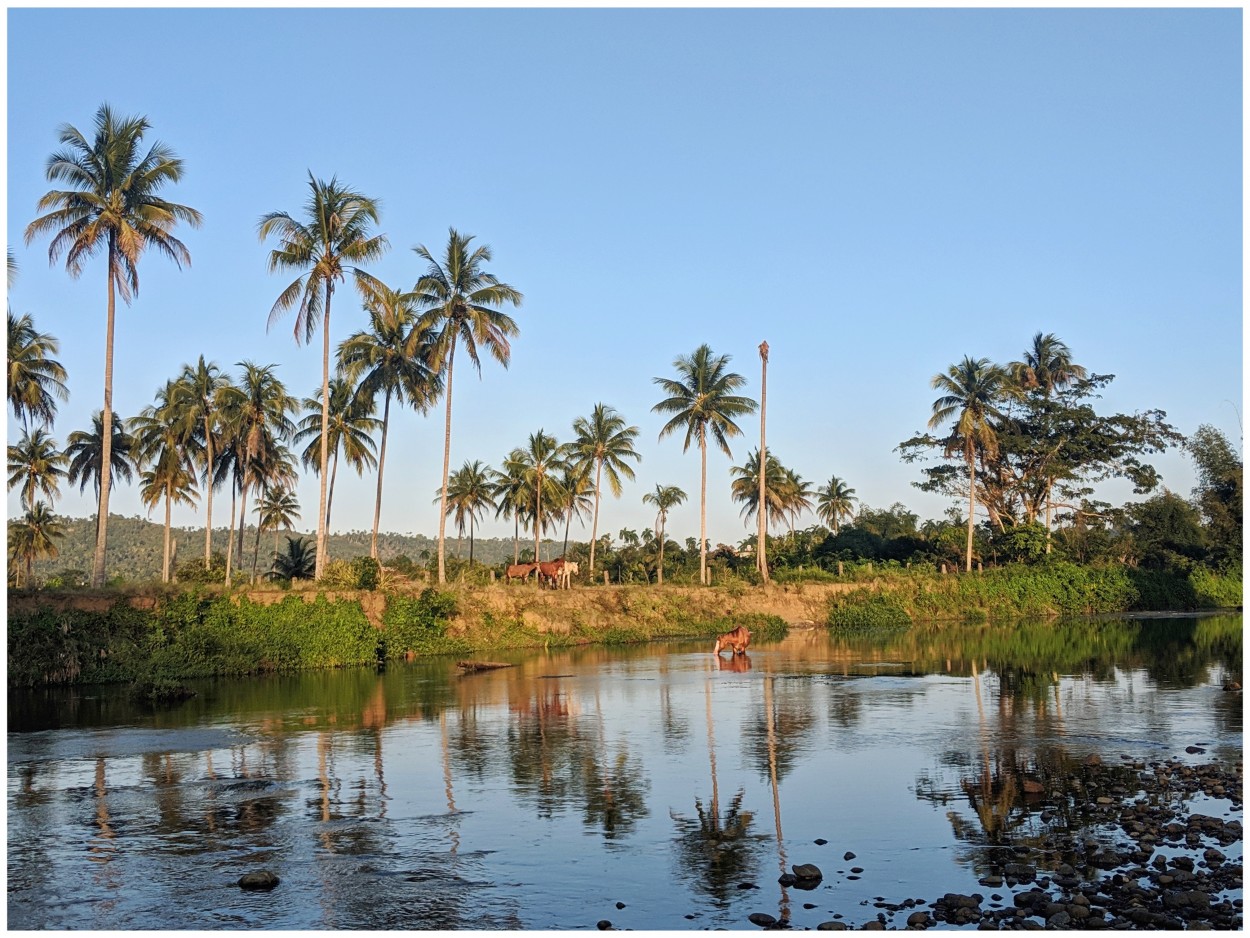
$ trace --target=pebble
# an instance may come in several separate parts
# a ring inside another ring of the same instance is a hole
[[[280,882],[279,876],[269,871],[264,870],[247,873],[240,877],[236,884],[241,888],[247,890],[267,890],[275,888]]]

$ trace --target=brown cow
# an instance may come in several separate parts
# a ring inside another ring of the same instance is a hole
[[[506,579],[508,583],[515,579],[525,580],[534,570],[538,569],[539,564],[529,563],[522,564],[510,565],[506,568]]]
[[[750,641],[750,631],[744,626],[740,626],[717,637],[714,652],[718,657],[723,649],[730,648],[733,655],[745,655]]]

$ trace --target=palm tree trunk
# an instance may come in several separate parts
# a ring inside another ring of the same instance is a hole
[[[227,543],[225,574],[225,582],[228,586],[231,582],[234,536],[234,528],[233,527],[237,502],[237,490],[232,483],[232,492],[230,516],[226,539]]]
[[[171,499],[170,482],[166,486],[163,556],[162,583],[170,582],[171,528]]]
[[[378,465],[378,474],[374,521],[372,531],[370,555],[373,559],[377,559],[377,546],[383,486],[383,475],[389,420],[389,406],[391,394],[389,387],[385,393],[384,404],[384,413],[379,456]]]
[[[541,520],[542,516],[541,511],[541,501],[542,477],[541,472],[536,479],[535,494],[536,499],[534,524],[535,536],[535,552],[534,557],[536,563],[541,561],[540,552],[540,542]]]
[[[211,565],[212,500],[214,459],[212,435],[209,418],[206,411],[204,420],[206,439],[206,523],[204,564],[207,571]]]
[[[452,401],[452,388],[454,356],[456,345],[454,331],[448,357],[447,378],[444,392],[446,397],[444,455],[439,522],[438,567],[438,581],[440,585],[445,583],[445,538],[447,494],[449,473]]]
[[[249,486],[246,481],[241,491],[240,502],[239,525],[237,536],[237,553],[241,567],[244,561],[244,533],[247,508],[247,498]]]
[[[251,578],[251,583],[255,586],[258,561],[259,545],[262,526],[258,519],[255,541],[254,544],[254,551]]]
[[[572,515],[572,506],[570,505],[566,519],[566,527],[561,557],[567,557],[567,548]]]
[[[589,571],[592,576],[594,572],[595,554],[597,531],[597,525],[600,500],[601,472],[603,463],[603,459],[597,460],[595,487],[595,496],[594,513],[592,527],[592,538],[590,548]]]
[[[323,368],[320,455],[320,476],[317,544],[315,574],[315,579],[320,580],[323,575],[326,559],[327,537],[328,531],[327,520],[327,471],[329,459],[328,449],[329,407],[330,320],[333,282],[326,279],[325,288],[325,306],[323,318]]]
[[[966,553],[966,572],[970,572],[972,559],[975,500],[975,463],[973,458],[969,458],[970,484],[969,516],[967,530]]]
[[[326,514],[325,519],[327,535],[327,546],[328,544],[328,534],[330,523],[330,515],[339,459],[339,451],[336,449],[333,459],[328,494],[326,502]]]
[[[469,521],[470,546],[469,563],[471,569],[474,561],[474,519],[472,514],[470,514]]]
[[[663,568],[664,546],[665,535],[663,522],[660,529],[660,536],[659,559],[657,575],[657,585],[662,585],[663,581]]]
[[[1050,555],[1052,547],[1051,541],[1052,521],[1052,514],[1051,493],[1052,483],[1048,478],[1046,489],[1046,553]]]
[[[514,512],[514,565],[519,564],[519,512]]]
[[[701,468],[701,495],[700,518],[700,585],[707,585],[708,579],[707,575],[706,502],[707,474],[706,449],[706,429],[701,427],[700,434]]]
[[[766,464],[766,445],[765,441],[766,419],[766,380],[768,357],[768,342],[762,342],[759,348],[762,364],[761,399],[760,405],[761,413],[761,423],[759,457],[759,497],[757,547],[757,567],[764,583],[769,583],[769,573],[766,552],[767,506],[765,494]]]
[[[105,581],[105,563],[108,513],[111,482],[112,418],[112,384],[115,308],[115,279],[117,268],[115,234],[110,232],[108,242],[106,353],[104,373],[104,399],[102,417],[100,488],[96,540],[92,572],[92,587],[103,588]]]

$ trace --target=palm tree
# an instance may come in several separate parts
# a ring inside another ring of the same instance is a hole
[[[765,503],[765,514],[771,522],[783,514],[788,508],[789,488],[793,484],[788,471],[771,452],[766,456],[764,478],[761,486],[760,469],[760,450],[750,452],[743,466],[731,466],[731,494],[734,501],[743,505],[740,513],[746,523],[753,517],[758,518],[760,492],[764,491]]]
[[[80,492],[85,492],[86,485],[91,484],[98,500],[98,492],[102,475],[103,443],[103,420],[101,412],[97,411],[92,415],[92,427],[90,431],[77,430],[69,432],[65,454],[69,461],[67,482],[71,485],[78,484]],[[109,475],[110,485],[114,484],[120,478],[127,483],[132,482],[134,465],[134,439],[127,430],[124,421],[115,412],[111,422],[112,430],[112,444],[109,448],[112,466]]]
[[[421,319],[423,327],[431,329],[432,355],[431,366],[443,377],[446,402],[442,495],[439,517],[438,571],[440,584],[445,582],[445,557],[446,493],[449,478],[453,373],[456,348],[461,342],[480,376],[479,348],[483,348],[506,369],[510,360],[510,339],[519,334],[519,328],[513,319],[497,308],[506,302],[518,307],[523,298],[521,293],[481,267],[493,258],[489,246],[481,245],[470,252],[469,245],[474,236],[460,234],[452,227],[442,264],[422,244],[413,249],[428,264],[427,272],[414,285],[418,308],[426,310]]]
[[[602,403],[593,406],[590,418],[577,418],[573,423],[574,440],[570,446],[570,453],[576,461],[595,466],[594,509],[589,565],[590,574],[594,572],[595,554],[602,476],[605,469],[612,494],[619,499],[622,491],[621,475],[632,481],[635,477],[633,468],[627,463],[626,459],[641,460],[641,456],[634,449],[634,441],[640,432],[636,426],[627,426],[624,418],[611,407]]]
[[[361,294],[382,289],[382,284],[358,266],[381,258],[389,244],[383,235],[370,235],[369,228],[379,222],[378,202],[339,184],[335,177],[328,183],[309,175],[310,195],[305,207],[306,220],[298,222],[285,212],[271,212],[261,218],[258,229],[260,241],[276,234],[280,246],[269,253],[269,271],[294,270],[303,271],[279,296],[269,313],[269,327],[289,309],[297,308],[294,334],[297,342],[310,342],[320,322],[323,333],[323,370],[321,396],[322,414],[316,576],[320,580],[327,557],[327,490],[330,432],[330,324],[331,302],[336,282],[345,280],[348,270]]]
[[[195,434],[195,426],[182,419],[177,400],[177,381],[170,381],[158,392],[156,403],[147,407],[131,421],[130,430],[133,436],[136,463],[144,468],[141,474],[141,498],[150,511],[163,499],[165,503],[164,546],[162,581],[169,582],[171,547],[171,511],[173,503],[195,505],[193,491],[195,483],[194,456],[200,446]]]
[[[254,549],[252,580],[255,581],[260,536],[263,531],[271,529],[274,533],[274,542],[273,553],[277,555],[277,545],[278,531],[282,529],[291,530],[295,521],[299,520],[300,516],[298,500],[293,491],[281,484],[266,489],[257,501],[254,511],[258,515],[256,542]]]
[[[10,309],[8,315],[8,399],[15,415],[27,429],[31,418],[48,427],[54,422],[57,408],[56,400],[68,401],[67,374],[62,365],[50,356],[59,353],[59,343],[52,334],[38,332],[29,313],[17,318]]]
[[[325,504],[325,524],[328,531],[340,451],[359,476],[377,465],[376,446],[370,434],[380,427],[380,422],[371,416],[373,404],[370,398],[358,396],[350,383],[342,377],[335,377],[330,380],[329,424],[322,419],[322,407],[319,393],[304,400],[303,406],[312,412],[300,421],[292,442],[298,444],[307,441],[307,445],[301,456],[303,465],[316,473],[320,472],[319,453],[328,449],[331,459],[329,488]],[[322,434],[328,425],[329,442],[323,447]]]
[[[496,503],[496,518],[512,518],[514,522],[514,564],[519,563],[519,530],[522,519],[528,522],[527,509],[533,502],[526,479],[525,453],[519,448],[514,448],[504,460],[502,470],[493,471],[493,482],[492,495]]]
[[[27,588],[30,584],[34,560],[44,557],[54,558],[59,555],[56,540],[65,536],[57,518],[43,501],[37,501],[20,521],[11,522],[8,531],[10,557],[15,561],[23,561],[25,566],[25,576],[23,583]]]
[[[1022,361],[1014,362],[1009,366],[1012,379],[1022,391],[1037,391],[1044,399],[1049,399],[1055,390],[1061,390],[1088,376],[1085,367],[1073,363],[1069,347],[1052,333],[1044,334],[1039,332],[1034,335],[1030,348],[1026,350]],[[1051,491],[1054,479],[1047,477],[1046,482],[1046,509],[1047,553],[1051,552]]]
[[[726,371],[731,356],[713,354],[709,346],[704,343],[690,356],[679,356],[673,364],[678,374],[678,380],[657,377],[653,379],[669,396],[653,407],[652,411],[675,415],[660,431],[660,439],[684,427],[686,431],[682,452],[687,452],[692,441],[698,441],[701,457],[700,556],[700,583],[707,584],[706,538],[707,440],[709,435],[726,456],[732,456],[726,439],[742,432],[733,419],[755,411],[756,401],[733,393],[746,383],[741,375]]]
[[[67,456],[57,448],[56,440],[39,428],[32,431],[25,431],[19,443],[8,447],[9,490],[21,485],[21,504],[29,510],[34,506],[36,493],[41,493],[51,504],[59,495],[59,481],[66,476]]]
[[[378,482],[369,556],[376,559],[382,497],[383,476],[392,396],[425,415],[443,389],[441,378],[430,366],[429,330],[417,325],[414,295],[383,287],[366,297],[365,308],[371,318],[369,328],[353,334],[338,347],[338,366],[348,381],[357,384],[357,395],[375,405],[378,392],[384,395],[381,439],[378,456]]]
[[[831,477],[828,483],[816,492],[817,500],[816,515],[832,529],[834,535],[838,535],[841,518],[852,518],[854,513],[852,504],[859,500],[854,497],[855,490],[848,487],[846,483],[835,475]]]
[[[966,547],[966,572],[971,570],[975,507],[975,462],[978,450],[992,455],[998,443],[992,423],[1004,417],[997,405],[1006,389],[1009,374],[985,358],[974,360],[966,355],[960,363],[950,366],[947,372],[935,375],[931,380],[932,387],[944,393],[933,402],[929,428],[934,429],[952,417],[956,417],[946,447],[946,456],[962,451],[969,469],[969,510]]]
[[[565,532],[561,556],[567,556],[569,535],[571,522],[575,517],[580,519],[591,510],[593,502],[590,496],[592,489],[589,474],[590,463],[577,464],[566,460],[556,481],[557,485],[560,511],[565,521]]]
[[[793,541],[797,521],[803,512],[811,510],[812,506],[811,498],[813,494],[811,484],[805,480],[793,469],[785,468],[785,484],[783,488],[783,512],[787,517],[790,530],[790,536]]]
[[[659,552],[657,576],[657,585],[663,585],[663,560],[665,540],[665,529],[668,511],[686,500],[686,493],[677,486],[668,486],[657,484],[654,492],[644,494],[642,503],[654,505],[657,509],[656,534],[659,544]]]
[[[540,561],[540,542],[541,532],[546,526],[544,515],[544,500],[550,507],[559,503],[559,489],[555,474],[563,468],[563,450],[552,436],[540,429],[537,433],[530,435],[527,448],[523,450],[524,470],[528,491],[532,498],[535,545],[534,562]]]
[[[95,112],[95,136],[90,140],[68,123],[58,130],[62,148],[49,157],[45,171],[49,181],[67,183],[69,189],[48,191],[40,200],[36,209],[48,212],[30,223],[25,232],[26,244],[42,233],[52,233],[48,259],[54,264],[64,252],[68,274],[78,277],[84,260],[103,250],[106,256],[107,308],[102,440],[105,440],[92,580],[93,587],[104,586],[111,464],[113,347],[116,294],[127,304],[138,291],[138,263],[145,250],[154,249],[179,265],[190,265],[190,251],[170,232],[180,220],[196,228],[202,220],[198,210],[162,199],[157,193],[166,185],[180,181],[184,165],[167,146],[158,142],[143,153],[142,140],[150,125],[145,117],[118,117],[106,103]]]
[[[275,552],[272,567],[269,575],[276,579],[313,579],[315,572],[315,545],[305,538],[288,536],[286,554]]]
[[[205,570],[209,569],[211,562],[212,508],[217,460],[221,444],[221,398],[230,381],[214,363],[208,363],[201,354],[195,366],[186,363],[175,387],[175,399],[181,418],[193,426],[202,442],[203,469],[200,475],[205,493]]]
[[[249,361],[237,363],[243,368],[238,384],[229,386],[223,391],[220,403],[226,434],[233,438],[228,444],[230,459],[222,461],[231,463],[241,501],[238,553],[242,559],[242,536],[248,490],[289,477],[293,471],[284,444],[295,432],[294,425],[287,415],[297,410],[298,404],[274,373],[275,365],[259,366]],[[231,566],[233,538],[227,548],[227,577]]]
[[[461,536],[467,520],[469,528],[470,544],[469,562],[472,567],[474,555],[474,525],[486,509],[497,507],[494,499],[495,487],[493,479],[494,472],[480,461],[467,462],[450,477],[447,490],[447,510],[453,514]],[[435,495],[434,504],[442,503],[442,488]]]

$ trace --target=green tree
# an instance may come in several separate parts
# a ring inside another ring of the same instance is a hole
[[[756,403],[751,399],[734,393],[746,383],[743,377],[727,370],[730,356],[713,354],[709,346],[704,343],[691,356],[679,356],[673,363],[678,375],[677,380],[659,377],[652,379],[669,396],[654,406],[653,412],[674,415],[659,433],[660,440],[684,427],[686,432],[682,451],[687,452],[692,441],[698,441],[701,457],[700,551],[700,583],[707,584],[706,496],[707,492],[707,442],[709,435],[726,456],[732,457],[727,439],[742,433],[734,419],[755,411]]]
[[[462,344],[474,367],[480,373],[479,349],[483,349],[506,368],[510,360],[510,339],[520,334],[515,320],[497,308],[506,303],[519,307],[523,297],[521,293],[483,269],[483,264],[492,260],[490,246],[482,245],[470,251],[471,235],[461,235],[452,227],[442,263],[422,244],[413,249],[428,265],[427,271],[414,286],[418,308],[424,310],[421,319],[423,328],[431,329],[432,356],[431,365],[443,378],[445,399],[445,429],[438,548],[438,582],[445,583],[445,537],[447,488],[450,468],[452,394],[455,354],[458,344]]]
[[[759,449],[750,453],[742,466],[732,466],[730,470],[731,478],[731,496],[734,501],[742,504],[740,515],[748,524],[752,518],[758,519],[760,493],[762,488],[766,502],[766,516],[771,523],[783,517],[787,507],[787,490],[791,482],[788,472],[773,453],[768,453],[765,460],[764,486],[760,485]]]
[[[207,571],[211,565],[212,508],[214,490],[216,486],[216,465],[221,445],[220,438],[222,431],[221,399],[230,382],[215,363],[206,362],[202,354],[195,365],[185,364],[175,387],[174,402],[182,420],[191,426],[203,445],[196,450],[201,455],[203,466],[200,477],[205,493],[205,542],[204,567]]]
[[[479,461],[467,462],[449,478],[446,504],[448,509],[454,516],[461,537],[467,520],[469,531],[470,546],[469,561],[471,567],[474,560],[474,526],[487,508],[497,508],[494,499],[495,487],[492,469]],[[434,499],[435,504],[442,504],[442,489],[440,488]]]
[[[320,490],[318,512],[316,579],[322,576],[327,557],[327,489],[330,434],[330,325],[331,303],[335,285],[351,274],[356,287],[365,295],[382,290],[383,285],[359,266],[379,259],[389,245],[384,236],[370,233],[370,227],[379,223],[378,202],[340,184],[336,177],[325,183],[309,174],[310,194],[304,210],[304,219],[298,221],[285,212],[271,212],[262,217],[257,229],[261,241],[275,235],[280,245],[269,253],[269,272],[298,270],[302,273],[279,296],[269,314],[269,326],[289,310],[296,309],[294,336],[297,342],[310,342],[319,324],[323,331],[321,409],[321,449],[319,463]]]
[[[591,494],[594,490],[590,481],[589,464],[571,462],[566,459],[556,480],[559,494],[559,511],[565,522],[564,538],[561,556],[567,557],[570,527],[573,518],[581,519],[590,512],[594,503]]]
[[[106,255],[107,308],[102,439],[105,443],[98,513],[99,522],[92,573],[92,586],[104,586],[111,459],[107,451],[112,441],[112,392],[115,298],[118,293],[127,305],[139,289],[138,263],[145,250],[156,250],[179,265],[190,264],[190,252],[171,232],[179,220],[197,228],[202,219],[198,211],[159,197],[160,189],[181,179],[184,165],[167,146],[158,142],[144,152],[143,139],[150,126],[145,117],[118,117],[106,103],[96,111],[94,137],[90,140],[68,123],[59,129],[60,149],[50,156],[45,170],[48,181],[65,183],[69,188],[49,191],[38,201],[37,210],[45,213],[30,223],[25,232],[26,244],[42,233],[52,233],[48,259],[54,265],[63,253],[69,275],[78,277],[84,260],[102,251]]]
[[[33,508],[36,495],[41,493],[51,504],[58,497],[60,480],[66,477],[67,456],[58,449],[56,440],[39,427],[30,432],[25,430],[19,443],[8,447],[9,490],[20,487],[21,504],[29,510]]]
[[[274,531],[274,542],[273,553],[277,556],[277,545],[278,531],[282,529],[292,530],[295,521],[300,519],[299,505],[295,493],[285,486],[279,485],[265,490],[257,502],[254,510],[258,517],[256,540],[254,548],[252,579],[256,580],[256,572],[260,537],[263,531],[270,530]]]
[[[416,295],[383,288],[366,296],[365,309],[370,318],[369,328],[353,334],[338,347],[338,363],[347,380],[357,385],[357,396],[375,406],[378,393],[383,394],[383,410],[377,466],[378,474],[375,508],[369,555],[377,560],[378,542],[387,438],[392,397],[425,415],[442,391],[441,377],[431,367],[432,350],[429,329],[418,324],[415,308]]]
[[[554,438],[540,429],[537,433],[530,435],[527,447],[523,449],[523,470],[528,492],[532,498],[532,518],[535,538],[534,557],[535,561],[541,560],[540,545],[541,531],[545,529],[548,523],[545,512],[549,514],[553,507],[558,506],[560,493],[556,475],[564,466],[564,451]]]
[[[976,488],[975,461],[979,449],[991,454],[998,444],[993,422],[1003,417],[1000,404],[1007,380],[1007,372],[983,358],[975,360],[966,356],[960,363],[951,366],[946,373],[940,373],[931,378],[931,387],[944,393],[933,402],[929,428],[935,429],[954,416],[954,423],[946,443],[947,455],[961,451],[966,462],[969,476],[969,511],[965,560],[966,570],[971,571]]]
[[[11,560],[24,563],[25,575],[22,585],[29,588],[31,582],[33,563],[37,558],[57,558],[59,551],[56,541],[65,537],[58,519],[44,502],[38,501],[29,509],[20,521],[10,522],[8,531],[9,553]]]
[[[598,402],[592,409],[590,416],[577,418],[573,425],[574,439],[570,445],[570,454],[575,461],[595,466],[594,503],[589,563],[589,572],[593,575],[595,567],[595,550],[603,476],[605,472],[613,496],[619,498],[622,492],[621,476],[632,481],[636,475],[627,460],[641,461],[641,455],[633,448],[640,429],[635,426],[628,426],[625,420],[614,408]]]
[[[1212,560],[1217,567],[1240,569],[1243,556],[1243,463],[1225,436],[1213,426],[1205,424],[1200,426],[1187,443],[1187,449],[1197,469],[1198,481],[1193,496],[1208,528]]]
[[[657,540],[659,545],[657,576],[657,585],[662,585],[663,580],[664,551],[666,539],[665,531],[668,512],[674,507],[683,503],[687,497],[685,492],[678,487],[657,484],[654,492],[643,494],[643,504],[649,504],[657,508],[657,514],[655,527]]]
[[[840,522],[844,519],[849,519],[854,516],[853,504],[858,500],[855,496],[855,490],[835,475],[831,477],[828,483],[816,492],[817,500],[816,512],[821,521],[829,526],[835,536],[839,533]]]
[[[68,484],[79,486],[80,492],[85,492],[86,485],[91,484],[98,500],[98,491],[102,474],[102,461],[105,448],[103,444],[103,417],[97,410],[92,416],[92,427],[91,431],[75,430],[68,435],[65,454],[68,459]],[[124,421],[115,412],[111,421],[113,440],[109,448],[112,465],[109,475],[111,485],[119,478],[128,484],[133,480],[134,461],[133,457],[134,439],[127,430]]]
[[[329,528],[334,490],[340,453],[359,476],[377,466],[376,447],[371,434],[380,428],[381,422],[372,416],[373,402],[367,395],[358,395],[350,382],[340,376],[330,379],[329,422],[325,421],[319,390],[313,397],[305,398],[303,405],[310,413],[301,420],[293,438],[294,444],[307,443],[301,457],[304,466],[318,474],[320,467],[319,454],[327,448],[331,460],[329,485],[325,506],[325,526]],[[328,426],[329,445],[323,447],[322,435]]]
[[[169,582],[171,558],[171,511],[173,503],[195,505],[195,480],[194,457],[199,445],[195,435],[195,425],[184,420],[177,404],[177,381],[169,381],[158,393],[156,403],[147,407],[131,421],[130,430],[133,437],[136,464],[142,468],[140,479],[140,496],[150,512],[163,498],[165,506],[162,582]]]
[[[270,578],[287,580],[302,579],[313,579],[315,575],[316,561],[315,543],[308,538],[287,536],[286,553],[275,553],[270,573]]]
[[[68,401],[67,375],[62,365],[52,357],[59,352],[59,343],[52,334],[38,332],[29,313],[17,318],[10,309],[8,315],[8,398],[14,414],[27,430],[31,419],[49,428],[55,419],[57,409],[56,400]]]
[[[514,519],[514,564],[519,563],[519,531],[522,520],[528,524],[527,509],[533,502],[526,479],[526,467],[524,450],[515,447],[505,459],[501,470],[493,470],[493,482],[492,495],[496,504],[495,518]]]

